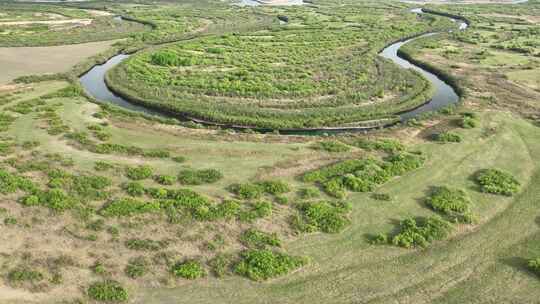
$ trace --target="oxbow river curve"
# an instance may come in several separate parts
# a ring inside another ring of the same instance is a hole
[[[184,120],[192,120],[199,123],[212,126],[220,126],[238,129],[246,129],[250,127],[221,125],[221,124],[165,113],[135,104],[119,96],[111,91],[107,85],[105,78],[107,72],[131,55],[125,54],[118,54],[102,64],[95,66],[80,77],[80,81],[87,94],[101,102],[113,104],[130,110],[142,112],[147,114]],[[406,59],[401,58],[398,51],[402,46],[415,40],[430,36],[440,34],[436,32],[432,32],[392,44],[382,50],[379,55],[390,60],[404,68],[416,70],[429,80],[435,89],[435,93],[431,100],[419,107],[399,114],[400,120],[403,122],[415,117],[423,113],[435,111],[442,108],[459,102],[460,98],[455,89],[435,74],[430,72]],[[358,127],[344,127],[289,130],[279,130],[283,132],[340,132],[363,131],[382,127],[379,125],[375,127],[366,126]],[[456,22],[460,22],[459,30],[463,30],[467,29],[468,25],[464,20],[460,20],[452,19]],[[412,13],[420,14],[433,12],[426,12],[419,8],[411,10]],[[271,131],[269,130],[259,130],[262,131]]]

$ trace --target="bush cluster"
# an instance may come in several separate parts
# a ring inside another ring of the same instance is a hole
[[[200,278],[206,276],[206,271],[200,262],[195,260],[187,260],[189,261],[180,262],[176,263],[171,269],[171,271],[174,276],[192,280]]]
[[[240,240],[246,247],[253,248],[263,249],[268,246],[277,247],[281,247],[281,242],[278,237],[276,233],[268,233],[254,229],[248,229],[241,236]]]
[[[90,285],[87,292],[89,297],[94,300],[108,302],[123,302],[128,300],[128,294],[125,288],[119,283],[115,281],[111,280],[106,280],[108,281],[97,282]]]
[[[223,178],[223,174],[219,171],[215,169],[209,169],[197,170],[189,169],[185,169],[180,171],[178,175],[178,181],[183,184],[188,185],[198,185],[205,184],[214,183],[218,181]]]
[[[312,145],[311,148],[317,150],[318,150],[335,153],[343,152],[347,152],[351,150],[351,147],[339,141],[324,141],[318,142]]]
[[[448,132],[444,132],[438,133],[433,135],[433,140],[438,142],[445,143],[458,143],[462,141],[462,136],[456,133],[451,132],[447,131]]]
[[[130,198],[120,198],[112,201],[108,203],[100,209],[99,213],[103,216],[110,217],[114,216],[117,217],[123,217],[146,213],[152,212],[156,212],[160,210],[160,206],[159,202],[145,202]]]
[[[321,231],[327,233],[336,233],[342,231],[350,222],[347,215],[351,209],[351,204],[344,202],[321,201],[317,202],[306,202],[298,205],[299,215],[293,218],[293,226],[298,230],[302,232],[310,232]]]
[[[354,192],[368,192],[372,191],[378,186],[383,184],[393,177],[402,175],[423,165],[424,159],[421,155],[403,152],[389,156],[382,161],[371,159],[349,160],[344,161],[306,173],[302,179],[307,182],[316,182],[322,185],[325,192],[330,196],[341,199],[345,197],[347,189]]]
[[[229,186],[228,189],[230,192],[238,196],[239,198],[244,199],[256,199],[260,197],[263,193],[263,189],[260,185],[256,184],[248,183],[244,183],[246,184],[234,184]]]
[[[261,281],[289,273],[291,271],[299,268],[306,264],[307,260],[304,258],[291,256],[284,253],[276,252],[266,249],[251,249],[253,250],[248,250],[242,253],[241,261],[236,265],[234,269],[236,273],[246,277],[255,281]]]
[[[126,175],[129,179],[136,180],[143,180],[151,177],[153,173],[153,169],[149,166],[145,165],[141,165],[141,166],[134,167],[130,167],[126,168]]]
[[[529,269],[533,272],[540,276],[540,258],[535,258],[537,259],[533,259],[529,260],[528,265]]]
[[[167,242],[163,241],[158,241],[150,239],[149,239],[132,238],[125,241],[125,247],[131,250],[140,251],[157,251],[165,248],[168,244]]]
[[[391,241],[394,245],[406,248],[419,247],[427,247],[432,241],[444,239],[449,234],[453,227],[446,221],[439,217],[429,217],[420,219],[408,218],[401,221],[399,227],[399,232],[391,238]]]
[[[439,212],[450,218],[451,220],[459,222],[471,223],[473,219],[470,208],[472,203],[466,193],[460,189],[454,189],[446,187],[437,187],[432,192],[426,201],[427,205],[434,210]]]
[[[148,269],[148,261],[143,257],[138,257],[136,258],[130,259],[129,263],[126,266],[124,270],[125,274],[129,277],[133,279],[141,277],[145,275]]]
[[[487,169],[481,171],[477,173],[475,178],[476,182],[480,185],[482,191],[487,193],[498,194],[507,196],[511,196],[519,191],[520,184],[511,174],[498,169]]]
[[[370,151],[376,150],[377,151],[383,151],[387,153],[396,153],[405,150],[405,146],[398,141],[393,139],[383,139],[375,140],[361,139],[354,142],[354,145],[363,149]]]

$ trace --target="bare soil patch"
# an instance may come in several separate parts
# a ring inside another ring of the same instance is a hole
[[[63,46],[45,47],[18,47],[12,48],[0,47],[0,67],[2,67],[2,73],[0,73],[0,85],[5,84],[14,79],[21,76],[36,74],[59,73],[67,71],[78,62],[102,52],[109,48],[115,41],[106,41],[102,42],[97,42]]]

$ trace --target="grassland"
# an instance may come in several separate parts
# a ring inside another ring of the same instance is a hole
[[[476,18],[470,32],[449,34],[418,41],[406,47],[405,53],[454,77],[465,93],[461,107],[452,108],[391,128],[372,132],[326,136],[300,136],[233,131],[147,116],[90,101],[76,82],[61,80],[11,84],[0,88],[0,302],[15,303],[286,303],[536,303],[540,295],[540,281],[528,261],[540,258],[540,230],[538,202],[540,195],[540,152],[539,95],[529,74],[538,70],[537,51],[532,34],[515,36],[513,32],[532,33],[538,11],[536,3],[506,11],[510,16],[500,17],[503,6],[470,6],[470,18]],[[228,99],[233,107],[285,108],[305,111],[311,107],[297,100],[348,91],[339,71],[357,72],[345,62],[348,55],[367,52],[353,61],[366,71],[362,94],[396,110],[391,100],[415,91],[414,85],[401,92],[394,84],[416,84],[419,78],[375,57],[376,49],[391,40],[448,24],[440,19],[417,18],[404,12],[401,4],[367,1],[333,11],[334,0],[317,1],[320,7],[268,8],[238,8],[238,18],[246,24],[236,24],[232,7],[202,15],[212,2],[194,3],[110,4],[109,11],[147,20],[159,19],[147,40],[139,32],[102,55],[121,49],[145,49],[119,70],[147,67],[150,74],[163,73],[163,82],[178,73],[191,82],[177,84],[184,94]],[[175,60],[195,60],[195,67],[213,68],[229,57],[232,69],[246,69],[257,78],[286,70],[291,83],[306,89],[284,90],[279,76],[268,78],[268,91],[260,91],[264,82],[247,82],[250,91],[234,87],[220,88],[219,77],[231,77],[230,70],[191,72],[192,66],[171,67],[152,64],[152,55],[162,52],[176,53]],[[301,77],[326,61],[337,67],[328,71],[328,84],[309,82]],[[64,10],[98,9],[103,3],[68,3]],[[289,25],[274,29],[276,14],[292,16]],[[143,78],[147,91],[161,83],[153,78]],[[270,67],[277,57],[289,64],[276,71]],[[467,13],[461,6],[443,6],[449,12]],[[189,41],[155,45],[192,36],[203,35]],[[381,17],[393,25],[392,30],[378,23]],[[20,13],[19,20],[44,17]],[[204,80],[215,85],[193,86],[193,82]],[[136,69],[122,76],[147,75]],[[78,64],[71,75],[88,65],[89,61]],[[275,48],[265,49],[269,34]],[[360,31],[349,23],[366,24]],[[374,92],[383,87],[383,98]],[[521,45],[518,51],[505,45]],[[209,48],[227,49],[223,53]]]

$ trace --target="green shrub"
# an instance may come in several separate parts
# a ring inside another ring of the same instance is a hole
[[[206,272],[200,262],[193,260],[190,261],[178,262],[171,268],[171,272],[172,272],[174,276],[192,280],[200,278],[206,276]]]
[[[70,209],[74,207],[76,203],[75,199],[69,196],[63,191],[59,189],[52,189],[45,192],[41,192],[39,195],[40,204],[44,205],[53,210],[57,212],[62,212],[66,210]]]
[[[97,261],[89,268],[93,271],[92,272],[98,275],[103,275],[107,274],[107,270],[105,266],[102,262],[98,261]]]
[[[175,162],[180,163],[184,163],[186,160],[187,159],[183,156],[174,156],[176,157],[172,157],[171,160],[173,160]]]
[[[533,272],[540,276],[540,258],[535,258],[537,259],[531,259],[528,263],[528,268]]]
[[[337,176],[341,176],[349,173],[353,173],[366,164],[366,160],[347,160],[330,165],[316,170],[311,171],[305,174],[304,174],[302,178],[304,182],[324,182],[332,178]]]
[[[103,231],[105,228],[105,222],[103,219],[99,219],[92,222],[91,222],[86,225],[86,229],[92,230],[95,231]]]
[[[340,177],[336,177],[332,179],[323,183],[323,188],[325,192],[326,193],[331,196],[335,198],[342,199],[346,197],[346,189],[344,183],[344,179]]]
[[[140,251],[157,251],[163,249],[168,245],[167,242],[161,241],[157,241],[149,239],[143,239],[133,238],[125,241],[125,247],[131,250]]]
[[[94,300],[108,302],[123,302],[128,300],[128,294],[124,287],[121,286],[118,282],[111,280],[99,282],[94,283],[89,287],[87,292],[89,297]]]
[[[278,180],[271,180],[267,181],[264,181],[256,183],[262,188],[264,192],[274,195],[287,193],[291,191],[290,187],[286,182]]]
[[[130,260],[129,262],[126,266],[124,270],[125,274],[129,277],[133,279],[141,277],[145,275],[147,271],[148,265],[148,261],[143,257],[139,257],[131,259]]]
[[[269,246],[274,246],[279,247],[281,246],[281,242],[278,237],[276,233],[272,233],[272,234],[261,231],[254,229],[249,229],[244,232],[240,238],[240,240],[246,247],[253,248],[263,249]]]
[[[446,131],[448,132],[443,132],[436,134],[433,135],[433,140],[438,142],[445,143],[458,143],[462,141],[462,139],[461,135],[452,132]]]
[[[471,201],[463,190],[457,189],[453,189],[446,187],[437,187],[432,192],[426,201],[427,205],[436,211],[440,212],[455,221],[470,223],[472,222],[472,217],[470,209]]]
[[[459,124],[460,126],[465,129],[471,129],[477,127],[478,123],[477,123],[476,119],[472,118],[468,116],[464,116],[460,119]]]
[[[228,189],[230,192],[238,196],[239,198],[244,199],[255,199],[259,198],[262,194],[264,190],[261,186],[257,184],[246,183],[244,184],[234,184],[229,186]]]
[[[298,196],[303,199],[309,199],[316,198],[320,197],[320,191],[316,188],[313,187],[309,188],[303,188],[298,191]]]
[[[118,217],[129,216],[146,213],[152,212],[156,212],[160,210],[160,204],[157,202],[144,202],[130,198],[122,198],[120,199],[114,200],[105,205],[99,212],[101,215],[109,217],[114,216]]]
[[[131,196],[135,197],[139,197],[145,194],[146,191],[143,185],[139,182],[130,182],[123,185],[123,188],[126,192],[128,194]]]
[[[185,169],[179,172],[178,181],[183,184],[188,185],[198,185],[211,183],[215,183],[223,177],[223,174],[217,170],[213,169],[196,170],[190,169]]]
[[[376,200],[381,201],[391,201],[392,199],[392,198],[389,194],[383,193],[373,193],[371,197]]]
[[[510,174],[501,170],[497,169],[488,169],[480,171],[476,175],[476,181],[480,186],[482,191],[487,193],[498,194],[502,195],[511,196],[519,191],[520,183]]]
[[[283,275],[288,273],[291,271],[301,267],[307,263],[306,259],[299,257],[290,256],[286,254],[263,249],[264,250],[249,250],[242,253],[242,259],[235,267],[235,272],[241,275],[256,281],[260,281]]]
[[[312,149],[318,150],[335,153],[344,152],[346,152],[350,151],[351,147],[341,142],[337,141],[321,141],[323,142],[318,142],[311,146]]]
[[[389,153],[396,153],[405,150],[405,146],[398,141],[393,139],[385,139],[375,140],[361,139],[353,143],[354,145],[363,149],[370,151],[374,150],[383,151]]]
[[[240,213],[240,220],[246,222],[250,222],[257,219],[266,217],[271,215],[272,213],[272,204],[269,202],[264,201],[260,201],[248,205],[248,209]]]
[[[232,262],[233,264],[233,258],[231,255],[225,254],[217,254],[211,261],[210,259],[209,265],[213,274],[217,277],[223,277],[228,274],[230,273]]]
[[[136,180],[143,180],[151,177],[153,172],[152,168],[150,166],[144,165],[140,165],[142,166],[134,167],[128,167],[126,170],[126,175],[129,179]]]
[[[351,208],[350,204],[343,202],[338,202],[321,201],[317,202],[308,202],[299,204],[298,209],[301,215],[293,219],[293,226],[298,230],[304,232],[310,232],[321,231],[327,233],[336,233],[342,231],[350,222],[347,216]]]
[[[40,204],[40,200],[38,196],[36,195],[31,195],[24,197],[21,202],[25,206],[35,206]]]
[[[17,220],[16,218],[12,217],[6,217],[3,222],[7,226],[16,225],[18,221]]]
[[[392,244],[405,248],[418,247],[425,247],[434,241],[444,239],[450,232],[452,228],[448,222],[438,217],[428,217],[430,218],[418,219],[409,218],[401,221],[399,231],[392,239]]]
[[[9,282],[13,284],[21,283],[26,282],[30,282],[35,283],[41,281],[44,277],[42,273],[38,271],[25,268],[21,267],[10,271],[7,276]]]
[[[142,154],[144,157],[151,158],[169,158],[170,156],[170,152],[162,150],[149,150],[151,151],[146,151]]]
[[[97,161],[94,166],[94,169],[97,171],[106,171],[111,169],[114,168],[114,165],[111,164],[103,161]]]
[[[172,185],[176,182],[176,178],[175,176],[165,175],[155,175],[154,178],[154,180],[158,183],[162,185]]]

